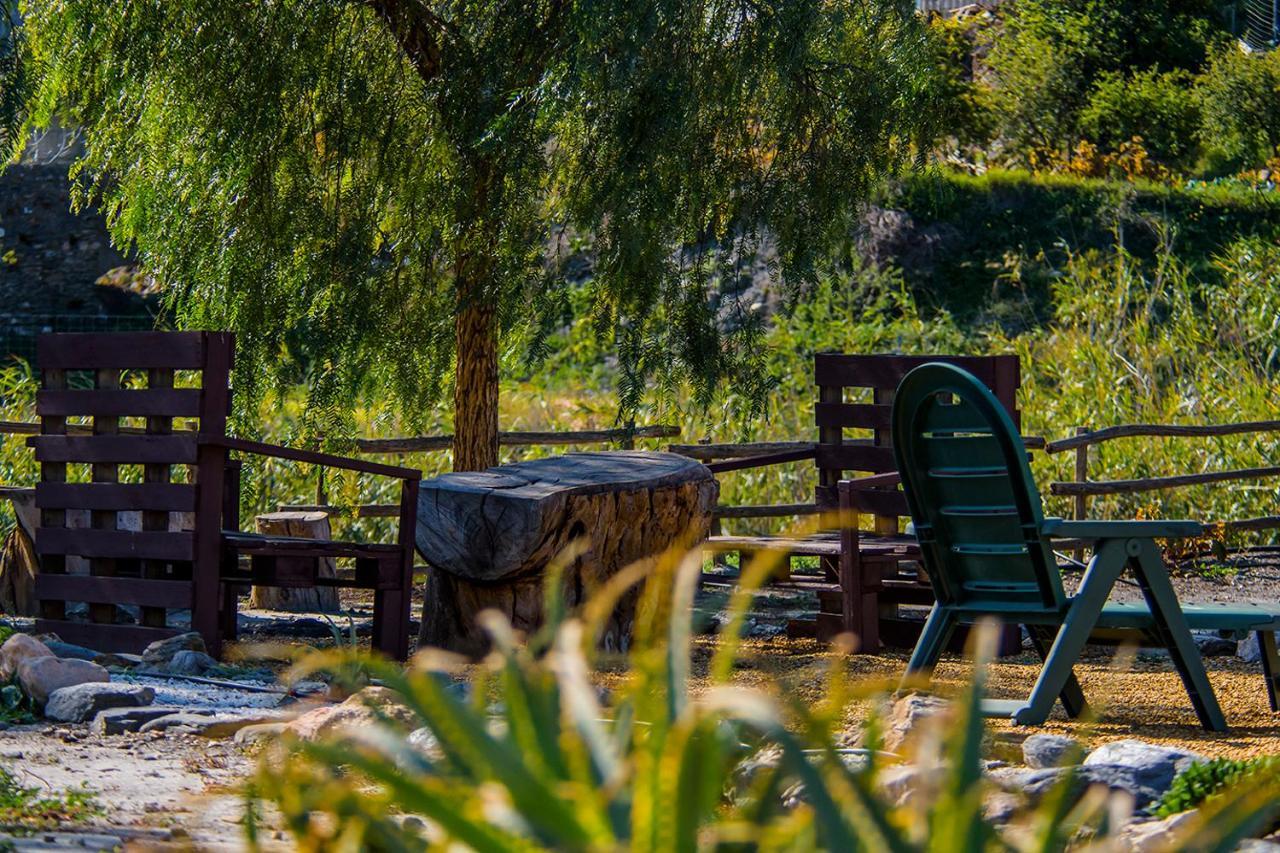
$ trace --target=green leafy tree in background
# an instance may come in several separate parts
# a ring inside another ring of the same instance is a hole
[[[1089,107],[1101,82],[1109,88],[1094,111],[1094,119],[1116,104],[1106,96],[1119,85],[1115,77],[1145,72],[1149,77],[1133,77],[1128,86],[1142,96],[1181,116],[1185,106],[1171,106],[1166,78],[1157,75],[1164,72],[1200,70],[1214,41],[1227,37],[1215,0],[1019,0],[1002,6],[1000,23],[989,29],[990,52],[986,60],[992,73],[993,101],[1001,135],[1011,150],[1021,152],[1067,152],[1081,137],[1081,116]],[[1123,125],[1141,120],[1124,117]]]
[[[391,390],[411,423],[453,383],[456,469],[484,468],[497,460],[499,362],[504,340],[536,357],[567,306],[562,225],[594,239],[593,311],[620,359],[622,406],[634,409],[652,378],[692,382],[705,403],[719,380],[734,376],[743,388],[764,389],[756,351],[744,337],[721,333],[706,292],[717,273],[755,252],[766,233],[776,238],[779,277],[792,286],[812,279],[816,261],[847,226],[845,214],[876,178],[901,161],[928,108],[930,69],[912,6],[900,0],[596,0],[330,0],[322,2],[27,0],[0,100],[11,156],[29,131],[57,121],[83,129],[86,149],[73,168],[83,199],[101,203],[117,244],[130,247],[167,290],[169,305],[186,326],[228,326],[240,332],[242,378],[297,376],[289,361],[309,365],[313,411],[342,410],[361,392]]]

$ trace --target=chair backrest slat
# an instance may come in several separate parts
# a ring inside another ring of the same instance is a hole
[[[1041,498],[1027,463],[1026,450],[1013,419],[992,392],[972,374],[951,364],[931,363],[909,372],[898,389],[894,406],[894,450],[924,563],[940,600],[953,605],[985,607],[994,613],[1028,609],[1059,610],[1065,601],[1057,562],[1039,534],[1043,523]]]

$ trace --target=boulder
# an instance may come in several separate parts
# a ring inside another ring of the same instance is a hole
[[[887,767],[876,775],[876,785],[886,802],[895,807],[906,807],[918,793],[928,788],[937,775],[937,769],[925,769],[915,765],[904,764]]]
[[[175,713],[175,708],[169,707],[146,706],[144,707],[117,707],[101,711],[94,717],[89,730],[96,735],[114,735],[138,731],[142,725],[152,720]]]
[[[1094,750],[1083,762],[1084,768],[1120,768],[1096,771],[1101,775],[1117,782],[1128,780],[1127,784],[1118,785],[1133,792],[1139,809],[1167,791],[1176,775],[1193,763],[1208,761],[1205,756],[1187,750],[1147,743],[1136,739],[1126,739],[1105,744]]]
[[[50,695],[59,689],[80,684],[109,681],[109,674],[106,669],[91,662],[74,659],[61,659],[51,656],[23,660],[17,668],[17,679],[23,690],[37,707],[43,708]]]
[[[1077,741],[1065,736],[1046,734],[1034,734],[1025,739],[1022,744],[1022,752],[1024,761],[1027,766],[1036,769],[1059,767],[1074,763],[1082,757],[1083,753]]]
[[[154,692],[152,688],[139,685],[87,682],[57,689],[51,692],[45,705],[44,716],[49,719],[64,722],[83,722],[92,718],[101,711],[112,708],[145,706],[154,701]]]
[[[213,739],[229,737],[246,727],[266,723],[280,723],[278,714],[258,712],[250,714],[218,712],[207,713],[191,712],[176,712],[150,720],[140,727],[139,732],[164,731],[174,733],[194,734]]]
[[[936,717],[948,709],[950,705],[946,700],[926,694],[912,693],[897,699],[888,714],[885,724],[881,749],[890,752],[897,752],[911,739],[923,722]]]
[[[188,650],[203,653],[207,652],[203,638],[198,632],[188,632],[154,642],[147,646],[142,655],[142,664],[148,667],[160,669],[164,669],[180,651]]]
[[[399,698],[395,692],[385,687],[371,686],[363,689],[340,704],[323,706],[304,713],[289,724],[287,730],[299,738],[305,740],[315,740],[337,734],[344,730],[378,724],[380,715],[407,727],[416,727],[417,717]]]
[[[187,649],[183,649],[174,654],[163,670],[170,674],[200,676],[217,666],[217,661],[204,652]]]
[[[27,634],[21,633],[14,633],[0,648],[0,680],[8,680],[14,676],[22,662],[40,657],[55,657],[52,651],[42,642]]]

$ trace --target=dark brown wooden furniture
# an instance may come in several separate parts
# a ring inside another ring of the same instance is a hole
[[[841,524],[832,530],[800,539],[771,536],[711,536],[707,544],[719,553],[736,551],[744,556],[763,551],[782,551],[787,561],[796,556],[820,557],[825,581],[816,585],[821,608],[812,627],[794,626],[826,640],[844,631],[859,636],[861,651],[877,651],[884,642],[901,647],[914,645],[921,622],[902,618],[897,609],[904,604],[931,605],[934,597],[927,578],[918,568],[919,551],[913,538],[903,533],[903,519],[909,516],[894,461],[889,429],[892,396],[900,381],[911,369],[928,362],[948,362],[970,371],[989,387],[1019,423],[1016,394],[1021,379],[1018,356],[918,356],[821,353],[815,356],[817,442],[814,448],[709,464],[715,473],[811,459],[816,463],[818,478],[814,499],[817,512],[840,513]],[[859,530],[856,518],[871,515],[872,530]],[[1016,643],[1017,626],[1012,626],[1004,646],[1007,651]],[[869,475],[847,480],[849,473]]]
[[[226,435],[234,345],[232,334],[218,332],[55,334],[40,337],[36,350],[43,383],[36,399],[42,434],[29,439],[41,468],[35,499],[40,516],[34,539],[41,566],[35,588],[40,610],[35,629],[100,650],[133,652],[182,630],[171,624],[172,610],[191,610],[191,629],[202,633],[211,654],[218,655],[223,641],[235,637],[236,593],[243,585],[308,586],[323,584],[374,590],[374,647],[398,659],[407,655],[413,545],[419,471],[233,438]],[[331,542],[239,532],[239,463],[229,458],[232,451],[402,478],[399,536],[395,545]],[[335,578],[317,577],[320,558],[351,558],[355,568]],[[138,605],[139,624],[120,624],[117,604]],[[67,602],[87,602],[89,622],[68,620]],[[75,529],[67,525],[70,510],[89,510],[89,528]],[[71,418],[90,418],[90,434],[68,426]],[[87,563],[87,574],[69,572],[69,560]]]

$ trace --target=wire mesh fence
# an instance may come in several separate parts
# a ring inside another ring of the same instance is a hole
[[[57,332],[98,332],[143,331],[155,328],[157,319],[146,314],[102,315],[47,314],[0,314],[0,359],[7,361],[18,359],[34,363],[37,336],[44,333]]]

